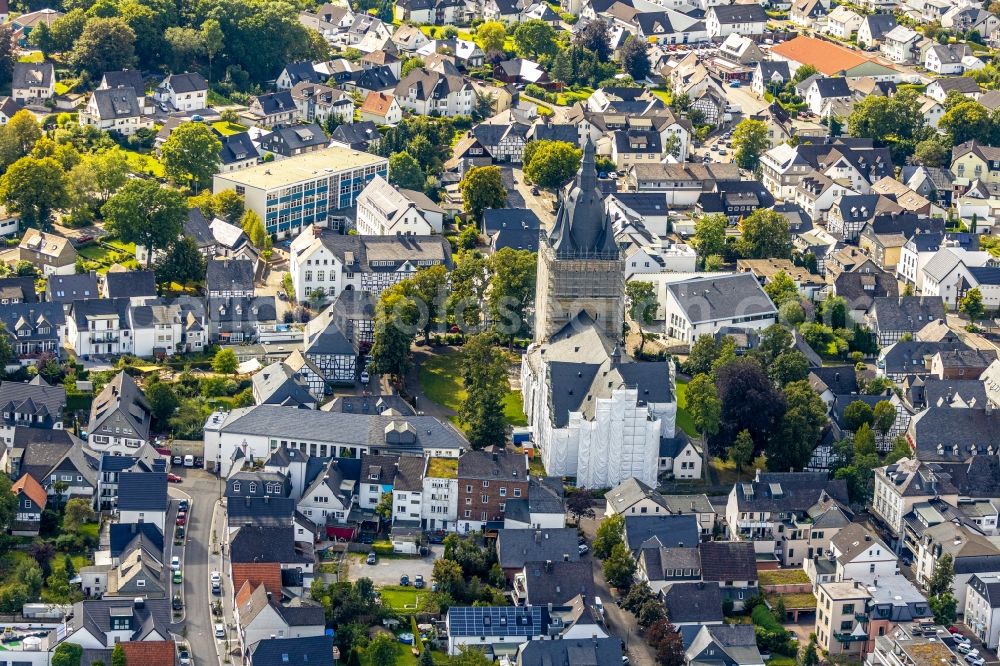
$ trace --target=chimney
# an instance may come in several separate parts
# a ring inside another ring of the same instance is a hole
[[[758,467],[755,471],[755,482],[759,483],[760,481],[760,477],[761,471]]]

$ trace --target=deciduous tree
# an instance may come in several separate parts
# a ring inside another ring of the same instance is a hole
[[[760,155],[771,146],[765,122],[748,118],[739,122],[733,132],[732,141],[735,150],[734,157],[739,167],[752,171],[756,170],[759,163]]]
[[[462,352],[462,371],[463,385],[469,397],[461,404],[460,417],[467,427],[467,434],[471,448],[478,450],[491,445],[502,445],[505,438],[507,423],[504,413],[503,400],[509,388],[505,361],[502,354],[493,346],[490,335],[480,334],[468,338]]]
[[[547,188],[554,188],[562,186],[579,170],[582,156],[582,152],[568,142],[558,141],[542,140],[531,142],[535,144],[530,161],[524,168],[525,176],[538,185]]]
[[[158,259],[154,267],[157,280],[160,284],[175,283],[183,286],[203,280],[205,276],[205,259],[194,240],[187,235],[172,242],[164,255]]]
[[[724,215],[718,214],[701,215],[695,224],[695,231],[692,241],[699,253],[699,258],[704,261],[705,257],[712,255],[722,255],[725,250],[726,231],[728,223]]]
[[[791,238],[787,219],[775,211],[768,209],[758,208],[741,222],[742,237],[739,244],[741,255],[746,258],[789,258],[791,254]]]
[[[592,544],[594,553],[596,556],[603,559],[609,556],[614,546],[620,543],[624,543],[624,517],[620,514],[614,514],[603,519],[598,527]]]
[[[780,421],[779,437],[772,437],[767,448],[768,466],[775,471],[783,471],[793,469],[801,469],[807,464],[818,441],[823,427],[827,423],[826,408],[819,396],[810,386],[807,380],[789,383],[784,389],[785,411]]]
[[[644,81],[649,75],[652,69],[648,53],[650,46],[648,41],[639,37],[630,37],[620,49],[620,59],[622,67],[636,82]]]
[[[727,457],[736,465],[738,477],[741,473],[743,468],[750,464],[753,460],[754,456],[754,443],[748,430],[742,430],[737,436],[733,444],[727,451]]]
[[[85,73],[95,80],[105,72],[125,69],[135,65],[135,32],[126,22],[119,18],[91,18],[86,23],[79,37],[76,41],[70,59],[70,63],[76,71]]]
[[[51,227],[53,210],[67,206],[70,202],[65,174],[58,162],[49,157],[38,159],[31,157],[23,157],[12,164],[0,180],[0,198],[12,211],[21,213],[21,227],[33,227],[46,230]]]
[[[196,191],[209,182],[218,169],[222,144],[211,129],[203,123],[189,122],[180,125],[171,132],[161,149],[161,154],[166,174],[175,183],[189,185]]]
[[[426,180],[426,177],[416,159],[406,151],[402,151],[392,154],[389,158],[389,182],[401,188],[419,191],[423,191]]]
[[[238,367],[238,360],[233,350],[228,349],[220,349],[213,358],[212,365],[213,370],[220,374],[235,374]]]
[[[627,547],[622,541],[613,546],[609,554],[604,560],[602,567],[604,576],[609,585],[621,589],[627,589],[633,582],[637,566]]]
[[[506,27],[502,22],[496,21],[485,21],[476,29],[475,40],[485,54],[503,51],[507,33]]]
[[[643,331],[643,326],[649,326],[654,322],[658,305],[655,288],[652,283],[639,280],[631,280],[626,283],[626,295],[629,305],[630,318],[638,325],[640,337],[639,353],[641,354],[644,348],[645,338]]]
[[[471,168],[465,175],[460,183],[460,188],[463,198],[464,208],[477,223],[482,217],[483,211],[488,208],[504,208],[507,204],[507,190],[502,181],[500,169],[495,166],[484,166]]]
[[[147,252],[147,268],[150,264],[155,250],[163,249],[178,238],[187,215],[187,204],[182,194],[176,190],[161,187],[156,181],[132,179],[107,201],[101,209],[109,228],[125,242],[132,242],[144,246]]]
[[[849,431],[857,431],[864,424],[871,426],[874,422],[874,416],[872,408],[865,402],[860,400],[855,400],[848,404],[843,413],[843,427]]]
[[[979,288],[972,288],[966,294],[960,303],[961,312],[965,314],[974,323],[984,315],[985,309],[983,302],[982,294]]]
[[[526,250],[517,250],[508,247],[500,250],[492,255],[489,262],[491,276],[488,295],[488,302],[495,331],[509,340],[519,336],[526,335],[529,330],[530,322],[525,315],[530,309],[535,293],[537,262],[536,254]]]
[[[553,55],[557,50],[555,29],[549,24],[539,19],[533,19],[520,23],[514,32],[513,37],[517,52],[524,57],[535,58],[542,56]]]

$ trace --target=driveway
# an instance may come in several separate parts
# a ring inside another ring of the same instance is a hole
[[[277,321],[282,323],[285,311],[289,309],[289,303],[278,296],[279,293],[284,294],[284,288],[282,282],[284,276],[288,271],[288,260],[284,260],[273,263],[270,267],[265,276],[264,283],[256,286],[256,293],[260,296],[275,296],[275,301]]]
[[[508,198],[510,207],[519,208],[526,208],[535,212],[541,222],[544,229],[550,230],[555,218],[552,206],[555,196],[544,190],[539,189],[539,195],[532,194],[532,187],[525,183],[523,171],[519,168],[503,166],[501,172],[504,185],[508,191]]]
[[[183,483],[170,486],[171,500],[188,497],[191,505],[188,517],[186,541],[183,550],[182,567],[183,575],[184,619],[170,628],[177,634],[183,635],[190,647],[194,666],[215,666],[218,662],[212,631],[212,622],[209,607],[211,599],[210,591],[208,558],[212,543],[210,532],[213,509],[220,495],[219,483],[216,477],[201,469],[193,468],[177,468],[173,471],[184,478]],[[170,515],[168,515],[169,525],[173,526],[177,503],[172,500]]]
[[[348,580],[353,581],[365,577],[370,579],[378,586],[399,585],[400,577],[404,574],[408,575],[412,583],[416,575],[423,575],[426,583],[430,586],[434,560],[443,556],[444,549],[443,545],[432,545],[428,556],[420,558],[397,558],[379,557],[375,566],[365,564],[365,553],[348,553]]]
[[[601,598],[605,611],[605,621],[611,634],[621,639],[625,644],[630,663],[636,666],[656,666],[655,654],[642,637],[636,633],[636,619],[629,613],[623,610],[615,603],[609,586],[604,578],[601,561],[589,554],[582,559],[589,559],[592,564],[596,595]],[[589,543],[594,536],[603,514],[602,508],[595,506],[596,519],[581,519],[581,526]]]

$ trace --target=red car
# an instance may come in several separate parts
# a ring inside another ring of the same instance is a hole
[[[176,525],[178,526],[182,526],[186,525],[186,515],[178,515],[177,519],[176,520]]]
[[[173,483],[183,483],[183,478],[177,475],[172,473],[168,473],[168,482]]]

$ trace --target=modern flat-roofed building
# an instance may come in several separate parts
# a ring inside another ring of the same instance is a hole
[[[309,225],[329,226],[331,213],[353,207],[359,194],[376,175],[387,177],[388,163],[386,158],[345,148],[333,147],[294,156],[283,160],[280,165],[265,163],[234,172],[215,174],[212,191],[234,190],[244,197],[246,208],[255,212],[264,220],[267,232],[276,234],[280,237],[293,236]]]

